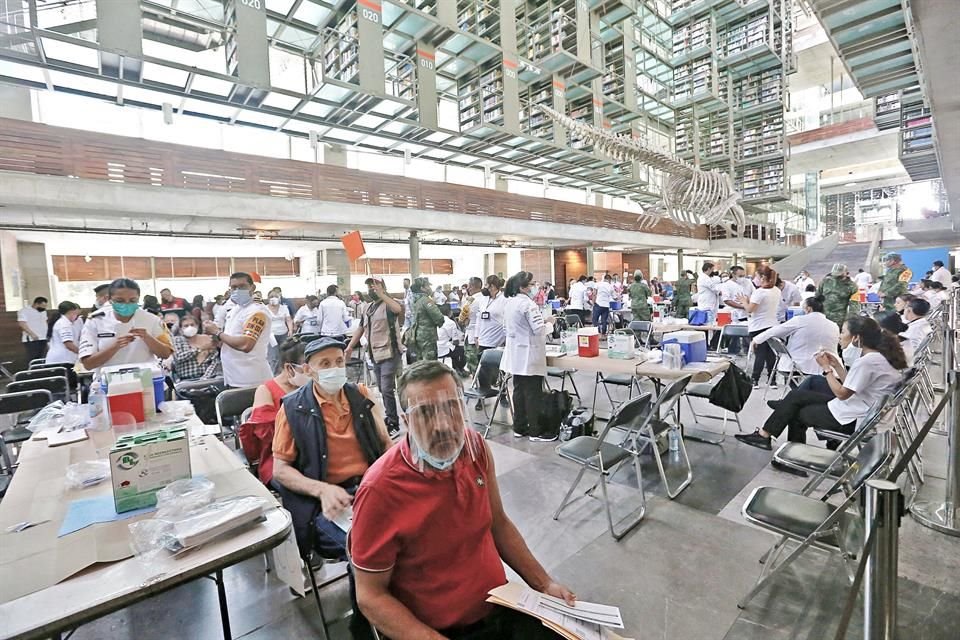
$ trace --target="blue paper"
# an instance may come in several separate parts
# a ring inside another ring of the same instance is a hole
[[[108,494],[100,497],[74,500],[69,505],[57,537],[62,537],[80,530],[93,524],[124,520],[139,515],[155,511],[157,507],[149,507],[117,514],[112,494]]]

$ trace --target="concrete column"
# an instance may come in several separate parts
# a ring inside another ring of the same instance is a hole
[[[586,274],[589,277],[594,275],[594,254],[592,245],[588,245],[585,250]]]
[[[0,117],[31,121],[33,119],[31,98],[29,89],[17,86],[0,84]]]
[[[678,279],[683,273],[684,269],[683,262],[684,255],[682,249],[677,249],[678,273]]]
[[[508,192],[508,184],[506,179],[500,174],[496,174],[494,177],[494,186],[495,190],[504,192]]]
[[[416,278],[420,276],[420,253],[419,255],[420,244],[417,230],[411,230],[409,233],[409,243],[410,265],[411,278]]]
[[[327,249],[326,257],[328,270],[326,275],[335,275],[337,285],[342,292],[350,292],[350,278],[351,274],[350,261],[344,249]]]
[[[59,302],[51,289],[51,276],[48,257],[45,244],[32,242],[18,242],[17,245],[19,266],[23,298],[28,301],[40,296],[44,297],[51,301],[51,308]]]
[[[551,249],[549,253],[550,255],[549,262],[550,260],[550,282],[556,287],[557,284],[556,279],[556,271],[555,250]]]
[[[738,265],[738,259],[739,257],[737,253],[733,253],[731,266]]]

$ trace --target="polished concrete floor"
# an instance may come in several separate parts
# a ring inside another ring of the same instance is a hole
[[[628,636],[644,640],[832,640],[849,590],[845,570],[837,557],[811,551],[741,611],[735,603],[752,586],[762,568],[757,559],[776,541],[773,535],[744,523],[739,509],[754,486],[801,487],[802,480],[771,469],[769,453],[739,444],[730,437],[722,446],[687,442],[695,480],[676,500],[667,499],[651,457],[642,468],[648,510],[643,523],[618,543],[609,536],[601,503],[586,497],[570,505],[556,522],[551,517],[577,471],[574,465],[557,457],[554,444],[516,440],[500,426],[491,438],[504,504],[534,553],[555,578],[568,584],[583,598],[621,606]],[[899,638],[913,640],[956,640],[960,635],[960,541],[919,526],[908,515],[902,523],[899,568]],[[222,638],[215,585],[207,580],[199,580],[82,627],[73,635],[74,640],[188,638]],[[298,598],[265,569],[259,557],[225,571],[233,637],[251,640],[322,636],[313,598]],[[343,579],[321,589],[325,610],[332,621],[330,638],[349,638],[344,616],[349,606]],[[924,448],[928,479],[925,491],[942,496],[944,439],[932,436]],[[611,493],[624,516],[637,505],[634,474],[622,473]],[[752,430],[770,413],[756,391],[741,416],[744,429]],[[859,605],[847,638],[863,638]],[[593,376],[577,374],[577,388],[590,393]],[[673,476],[679,472],[675,464],[667,468]],[[690,416],[684,404],[685,424]]]

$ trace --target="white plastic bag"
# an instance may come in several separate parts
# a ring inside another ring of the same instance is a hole
[[[88,408],[84,405],[80,405],[71,402],[64,405],[62,401],[58,400],[44,407],[28,423],[27,428],[34,433],[45,430],[64,431],[72,431],[77,429],[86,428],[89,424],[90,417]]]
[[[173,482],[157,492],[157,510],[156,519],[173,520],[182,518],[212,503],[215,497],[215,485],[209,480],[202,477],[197,477]]]
[[[110,463],[108,459],[101,459],[97,460],[85,461],[72,464],[67,467],[65,478],[65,486],[69,489],[81,489],[96,485],[110,478]]]

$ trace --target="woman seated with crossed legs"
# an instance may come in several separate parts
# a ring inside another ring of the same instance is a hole
[[[824,372],[824,379],[829,390],[812,391],[802,388],[793,389],[783,400],[778,402],[762,428],[751,434],[735,435],[736,439],[748,445],[771,450],[773,438],[788,430],[788,441],[805,443],[807,427],[814,426],[845,433],[853,433],[857,420],[866,414],[875,401],[891,393],[901,380],[901,372],[907,365],[903,351],[896,337],[883,329],[871,318],[852,316],[845,321],[841,335],[841,343],[849,343],[860,350],[860,355],[848,372],[836,354],[823,351],[815,357]]]

